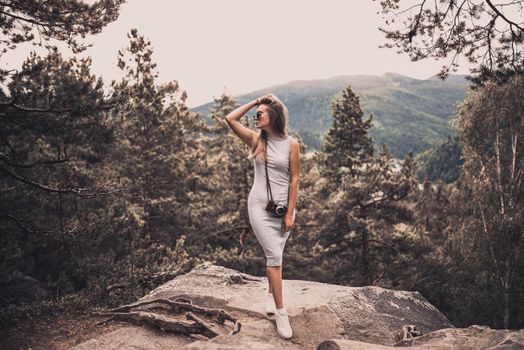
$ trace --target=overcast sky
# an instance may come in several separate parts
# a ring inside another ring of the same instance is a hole
[[[187,101],[189,106],[193,107],[210,101],[224,92],[235,95],[295,80],[327,78],[340,75],[398,73],[416,78],[425,79],[437,73],[443,63],[431,59],[414,63],[405,55],[400,55],[391,49],[379,49],[384,42],[383,34],[377,28],[383,24],[376,2],[369,0],[350,1],[346,0],[174,0],[129,0],[122,6],[119,19],[106,27],[101,34],[87,38],[94,46],[81,55],[90,55],[93,60],[93,72],[102,76],[107,83],[122,76],[116,65],[117,51],[127,45],[126,33],[132,28],[137,28],[141,34],[150,39],[154,48],[154,60],[158,63],[159,82],[177,80],[189,96]],[[2,64],[11,68],[17,68],[32,47],[22,46],[2,59]],[[464,64],[458,73],[465,74],[469,71]]]

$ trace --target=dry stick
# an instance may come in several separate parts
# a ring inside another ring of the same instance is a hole
[[[250,282],[248,281],[260,281],[260,279],[258,278],[251,277],[247,275],[243,274],[235,274],[237,275],[233,275],[229,276],[231,282],[235,284],[246,284]]]
[[[105,316],[110,317],[111,320],[118,320],[130,322],[137,325],[148,324],[152,325],[162,330],[178,334],[201,334],[209,338],[216,337],[218,334],[212,330],[209,326],[195,316],[190,317],[195,323],[189,323],[181,321],[177,321],[171,318],[161,315],[148,312],[138,311],[136,312],[106,313],[99,313],[100,316]],[[186,317],[190,318],[187,314]]]
[[[170,306],[172,311],[176,313],[180,313],[184,310],[191,311],[208,316],[213,316],[217,317],[217,322],[220,324],[224,324],[226,319],[234,323],[232,334],[238,333],[241,328],[241,323],[233,316],[224,310],[222,309],[200,307],[192,304],[191,300],[183,298],[178,298],[174,301],[162,298],[158,298],[152,300],[144,301],[126,305],[116,308],[110,310],[110,315],[115,312],[128,311],[136,307],[153,304],[162,304]]]
[[[199,318],[191,312],[187,312],[186,315],[187,318],[196,322],[199,324],[202,324],[207,326],[204,321]],[[235,322],[233,331],[229,333],[231,334],[229,335],[233,335],[239,332],[241,327],[241,325],[239,322]],[[220,317],[219,319],[219,323],[223,324],[224,320],[220,321]],[[225,313],[225,311],[223,310],[219,310],[221,311]]]
[[[174,301],[168,299],[160,298],[144,301],[122,306],[117,308],[111,309],[110,312],[115,312],[128,311],[133,308],[146,305],[155,304],[162,304],[167,305],[171,307],[172,311],[179,313],[185,310],[195,312],[199,314],[203,314],[207,316],[216,316],[219,322],[219,323],[223,324],[226,319],[236,323],[236,319],[223,310],[221,309],[210,308],[206,308],[194,305],[190,303],[178,299]]]

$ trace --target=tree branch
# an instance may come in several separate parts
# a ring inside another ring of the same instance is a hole
[[[25,178],[19,175],[4,167],[0,166],[0,170],[12,177],[22,182],[47,192],[53,193],[72,194],[82,198],[91,198],[95,197],[99,195],[106,195],[117,192],[119,189],[102,190],[95,192],[88,192],[87,193],[88,189],[82,188],[74,188],[62,189],[48,186],[40,184]]]
[[[510,20],[506,17],[505,17],[503,13],[499,11],[493,3],[489,0],[485,0],[486,2],[492,10],[506,22],[509,24],[514,26],[518,28],[519,30],[524,31],[524,28],[519,26],[518,24]]]
[[[39,161],[28,163],[14,163],[8,160],[7,156],[3,155],[0,155],[0,159],[6,163],[10,166],[18,168],[32,168],[39,165],[48,165],[55,164],[64,163],[69,160],[67,159],[50,160],[44,161]]]

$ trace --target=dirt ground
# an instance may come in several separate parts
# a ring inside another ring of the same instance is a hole
[[[28,319],[20,322],[15,326],[8,330],[7,338],[0,340],[0,348],[6,350],[18,350],[22,349],[41,350],[64,350],[92,338],[97,335],[108,333],[116,329],[119,325],[115,323],[99,324],[107,318],[77,312],[73,313],[60,315],[54,315],[51,317],[35,319]]]

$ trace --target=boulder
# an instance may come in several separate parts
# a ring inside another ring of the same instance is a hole
[[[290,341],[278,337],[273,316],[267,316],[264,311],[268,285],[266,277],[253,276],[220,266],[204,263],[153,290],[136,303],[162,298],[173,301],[178,298],[185,298],[202,307],[223,309],[239,320],[242,325],[239,333],[233,333],[231,323],[220,324],[208,317],[204,321],[219,335],[211,339],[198,335],[167,334],[152,328],[124,325],[116,331],[101,336],[71,348],[77,350],[141,348],[146,349],[306,349],[384,349],[397,344],[396,338],[403,325],[414,325],[424,335],[398,344],[402,346],[421,346],[417,339],[440,339],[441,335],[430,336],[439,330],[461,334],[442,313],[429,303],[417,292],[390,290],[374,286],[352,287],[298,280],[283,280],[284,302],[289,315],[294,334]],[[146,311],[152,311],[154,305],[140,307]],[[518,342],[523,342],[512,336]]]
[[[394,347],[365,343],[349,340],[334,339],[326,340],[320,343],[317,350],[374,350],[397,349],[400,347],[405,347],[411,350],[446,350],[450,349],[473,350],[483,349],[496,350],[517,350],[524,349],[524,330],[495,330],[485,326],[474,325],[467,328],[447,328],[435,331],[421,336],[400,341]]]

